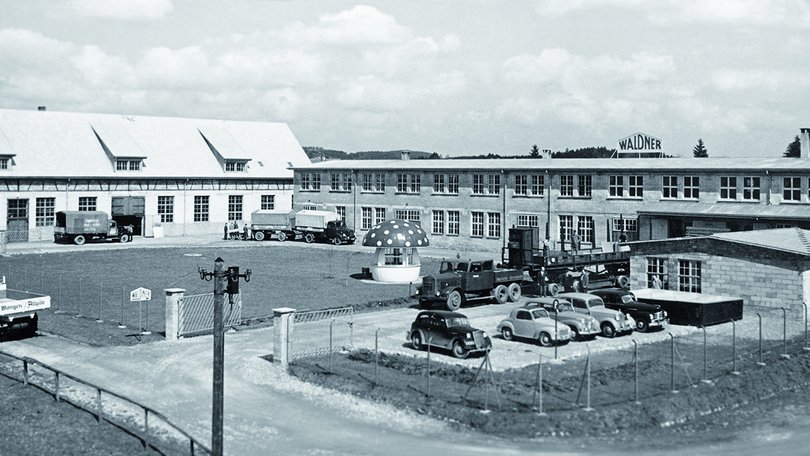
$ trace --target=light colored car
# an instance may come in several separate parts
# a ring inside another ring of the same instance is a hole
[[[571,302],[566,300],[552,297],[542,297],[533,299],[523,306],[528,308],[537,307],[546,309],[552,319],[556,319],[560,323],[566,325],[572,330],[572,340],[591,340],[601,333],[600,323],[592,316],[576,312]]]
[[[497,329],[505,340],[511,340],[516,337],[526,339],[537,340],[541,346],[547,347],[555,343],[566,343],[570,341],[572,333],[569,327],[563,324],[559,324],[549,316],[549,312],[545,309],[534,307],[529,308],[525,307],[518,307],[511,311],[509,317],[505,319],[498,324]]]
[[[636,325],[635,320],[629,315],[625,315],[623,312],[605,307],[603,300],[597,295],[586,293],[561,293],[558,298],[568,300],[573,304],[574,310],[582,314],[591,315],[599,321],[603,336],[611,338],[618,334],[628,334],[632,333]]]

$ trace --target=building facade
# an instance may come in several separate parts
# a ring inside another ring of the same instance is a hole
[[[7,242],[52,239],[56,211],[99,210],[108,213],[121,224],[133,224],[136,235],[152,235],[159,232],[167,236],[221,233],[226,222],[244,223],[256,209],[291,210],[293,194],[293,174],[290,167],[306,165],[310,161],[286,124],[272,123],[39,111],[0,110],[0,215],[0,228]]]
[[[703,235],[718,232],[788,227],[810,228],[810,159],[804,157],[749,160],[723,158],[557,159],[327,161],[294,168],[295,202],[333,205],[361,235],[377,223],[388,218],[399,218],[419,222],[428,233],[434,246],[461,249],[479,249],[497,251],[506,246],[509,227],[537,227],[555,248],[570,248],[572,233],[577,232],[582,249],[594,248],[613,249],[616,242]]]

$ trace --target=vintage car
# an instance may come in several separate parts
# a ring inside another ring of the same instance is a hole
[[[636,323],[635,330],[645,332],[655,328],[663,329],[667,322],[667,312],[663,310],[660,305],[639,302],[633,293],[625,289],[619,288],[604,288],[606,289],[593,290],[589,292],[600,297],[607,308],[619,310],[633,317]]]
[[[550,318],[555,319],[560,323],[566,325],[571,329],[572,333],[571,339],[576,340],[591,340],[601,333],[599,322],[591,316],[582,314],[575,311],[572,304],[569,301],[552,297],[540,297],[532,300],[523,306],[526,308],[542,308],[548,311]]]
[[[567,300],[571,302],[575,311],[579,313],[592,316],[599,321],[603,337],[613,338],[617,334],[629,334],[633,332],[636,323],[632,316],[623,314],[623,312],[605,307],[603,300],[598,296],[588,293],[578,293],[571,292],[558,294],[558,298]]]
[[[519,307],[512,310],[509,316],[498,324],[497,329],[505,340],[511,340],[515,337],[529,339],[538,341],[541,346],[547,347],[555,343],[561,344],[568,343],[571,339],[572,332],[567,325],[561,324],[551,318],[547,310],[533,306],[528,308],[524,307]]]
[[[411,343],[414,349],[420,350],[428,346],[449,350],[454,357],[463,359],[468,357],[470,353],[490,351],[492,345],[491,340],[484,331],[471,326],[466,316],[460,313],[449,311],[420,311],[407,334],[407,338]]]

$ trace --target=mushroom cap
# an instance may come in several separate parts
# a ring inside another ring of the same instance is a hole
[[[383,248],[390,247],[425,247],[429,245],[429,241],[425,232],[417,223],[399,219],[392,219],[380,223],[371,228],[366,234],[363,240],[362,246]]]

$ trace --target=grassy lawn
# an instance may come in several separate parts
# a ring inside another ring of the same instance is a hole
[[[200,266],[212,272],[216,257],[224,258],[226,266],[239,266],[242,272],[249,267],[252,271],[251,281],[240,283],[243,300],[242,318],[271,316],[273,308],[290,307],[302,310],[345,306],[374,307],[379,303],[403,301],[417,289],[406,284],[387,285],[357,279],[362,267],[370,266],[372,252],[358,252],[331,246],[313,246],[302,244],[249,243],[235,247],[219,248],[162,248],[19,255],[4,258],[0,266],[0,274],[6,275],[9,288],[50,295],[53,299],[51,311],[40,313],[40,329],[95,344],[129,344],[161,336],[156,335],[144,337],[135,334],[139,325],[155,333],[164,332],[164,289],[177,287],[186,289],[186,296],[213,292],[213,282],[202,281],[196,269]],[[129,301],[129,292],[139,286],[152,290],[152,300],[148,306]],[[438,261],[425,258],[422,273],[438,269]],[[128,328],[122,330],[117,327],[121,320]]]

